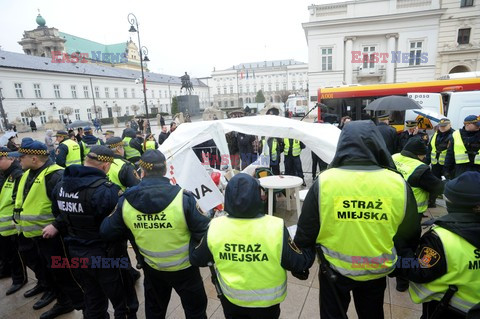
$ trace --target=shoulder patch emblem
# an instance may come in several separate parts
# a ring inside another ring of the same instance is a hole
[[[428,135],[426,134],[425,133],[422,137],[422,139],[428,141]]]
[[[289,235],[288,242],[288,243],[291,249],[297,253],[300,254],[302,254],[302,251],[299,249]]]
[[[57,148],[55,152],[56,155],[59,155],[59,151],[60,151],[58,147]]]
[[[433,249],[429,247],[424,247],[418,257],[418,259],[419,263],[422,268],[430,268],[437,264],[441,257],[439,253]]]

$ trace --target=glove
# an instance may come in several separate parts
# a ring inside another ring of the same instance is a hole
[[[307,269],[302,272],[291,272],[294,277],[300,280],[307,280],[309,275],[309,270]]]

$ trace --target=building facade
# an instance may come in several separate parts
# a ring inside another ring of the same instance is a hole
[[[436,78],[452,73],[476,71],[480,71],[480,2],[477,0],[442,0],[442,7],[445,11],[440,20],[439,28],[438,53],[436,67]]]
[[[18,42],[26,55],[30,55],[44,57],[49,57],[59,62],[63,63],[67,60],[81,61],[101,65],[137,70],[141,69],[140,62],[140,58],[137,45],[131,40],[120,43],[107,45],[63,32],[53,27],[48,27],[44,18],[39,13],[36,19],[37,26],[34,30],[24,31],[23,38]],[[144,63],[144,68],[148,69],[145,62]]]
[[[309,54],[308,70],[311,100],[316,100],[316,90],[321,87],[343,85],[384,83],[429,80],[435,77],[437,43],[439,36],[439,20],[445,10],[440,7],[440,0],[359,0],[344,2],[309,6],[309,22],[302,24],[307,39]]]
[[[249,63],[243,63],[224,70],[214,70],[211,77],[208,82],[211,91],[210,95],[214,105],[222,109],[228,109],[241,108],[247,103],[254,103],[258,91],[262,90],[266,101],[273,103],[282,103],[288,95],[293,93],[306,95],[308,88],[308,64],[292,60],[276,60],[274,61],[268,61]]]
[[[89,63],[52,63],[50,58],[22,54],[5,51],[0,51],[0,91],[4,109],[9,122],[17,120],[27,124],[30,120],[28,109],[33,108],[37,109],[38,113],[33,119],[39,126],[53,119],[90,120],[97,118],[110,118],[116,116],[140,114],[145,114],[145,108],[141,75],[139,71],[106,66]],[[172,97],[182,95],[180,77],[161,74],[145,72],[148,113],[152,114],[159,113],[171,113]],[[197,79],[191,79],[194,89],[194,94],[199,96],[201,108],[209,106],[209,87]],[[71,109],[72,114],[64,114]]]

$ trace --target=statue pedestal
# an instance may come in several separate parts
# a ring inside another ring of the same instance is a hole
[[[184,95],[182,96],[177,96],[178,107],[178,111],[183,113],[185,114],[187,110],[190,115],[196,115],[200,113],[200,106],[199,99],[198,95]]]

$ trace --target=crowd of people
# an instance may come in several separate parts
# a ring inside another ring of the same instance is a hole
[[[176,125],[163,126],[157,142],[151,133],[144,133],[130,124],[118,138],[111,129],[104,132],[105,140],[96,137],[90,127],[69,131],[47,132],[44,143],[24,137],[18,149],[0,148],[1,189],[0,194],[0,246],[2,265],[0,276],[11,276],[12,284],[5,294],[14,294],[27,284],[26,267],[32,270],[37,280],[36,286],[24,293],[25,299],[42,293],[32,309],[41,309],[56,300],[54,307],[40,315],[40,319],[50,319],[77,309],[83,311],[84,318],[107,318],[109,300],[113,307],[115,318],[136,318],[139,304],[134,285],[140,274],[132,265],[144,272],[145,318],[165,318],[172,290],[178,292],[186,318],[206,318],[207,298],[199,267],[208,267],[226,318],[280,318],[280,304],[287,295],[287,270],[302,281],[308,279],[310,268],[318,255],[320,266],[320,318],[345,318],[352,293],[359,318],[384,318],[383,304],[387,276],[397,277],[397,291],[408,291],[414,303],[423,303],[423,318],[477,318],[480,305],[480,159],[480,116],[466,116],[463,129],[452,131],[448,118],[442,119],[431,139],[412,124],[407,122],[407,131],[397,135],[388,124],[388,116],[381,117],[377,126],[371,121],[344,121],[334,159],[328,166],[322,161],[319,174],[308,191],[299,217],[296,234],[292,240],[282,218],[264,214],[260,185],[255,177],[244,173],[236,174],[226,185],[224,208],[227,215],[210,219],[200,209],[193,194],[166,178],[167,166],[165,155],[157,149],[176,130]],[[262,138],[256,143],[256,137],[238,133],[227,138],[236,141],[239,154],[255,154],[254,146],[268,144],[272,174],[280,174],[280,154],[284,153],[285,174],[303,177],[299,154],[304,147],[302,141],[286,138]],[[434,225],[421,237],[421,224],[423,215],[439,195],[445,195],[448,214],[435,220]],[[127,240],[131,243],[136,255],[135,262],[128,257]]]

